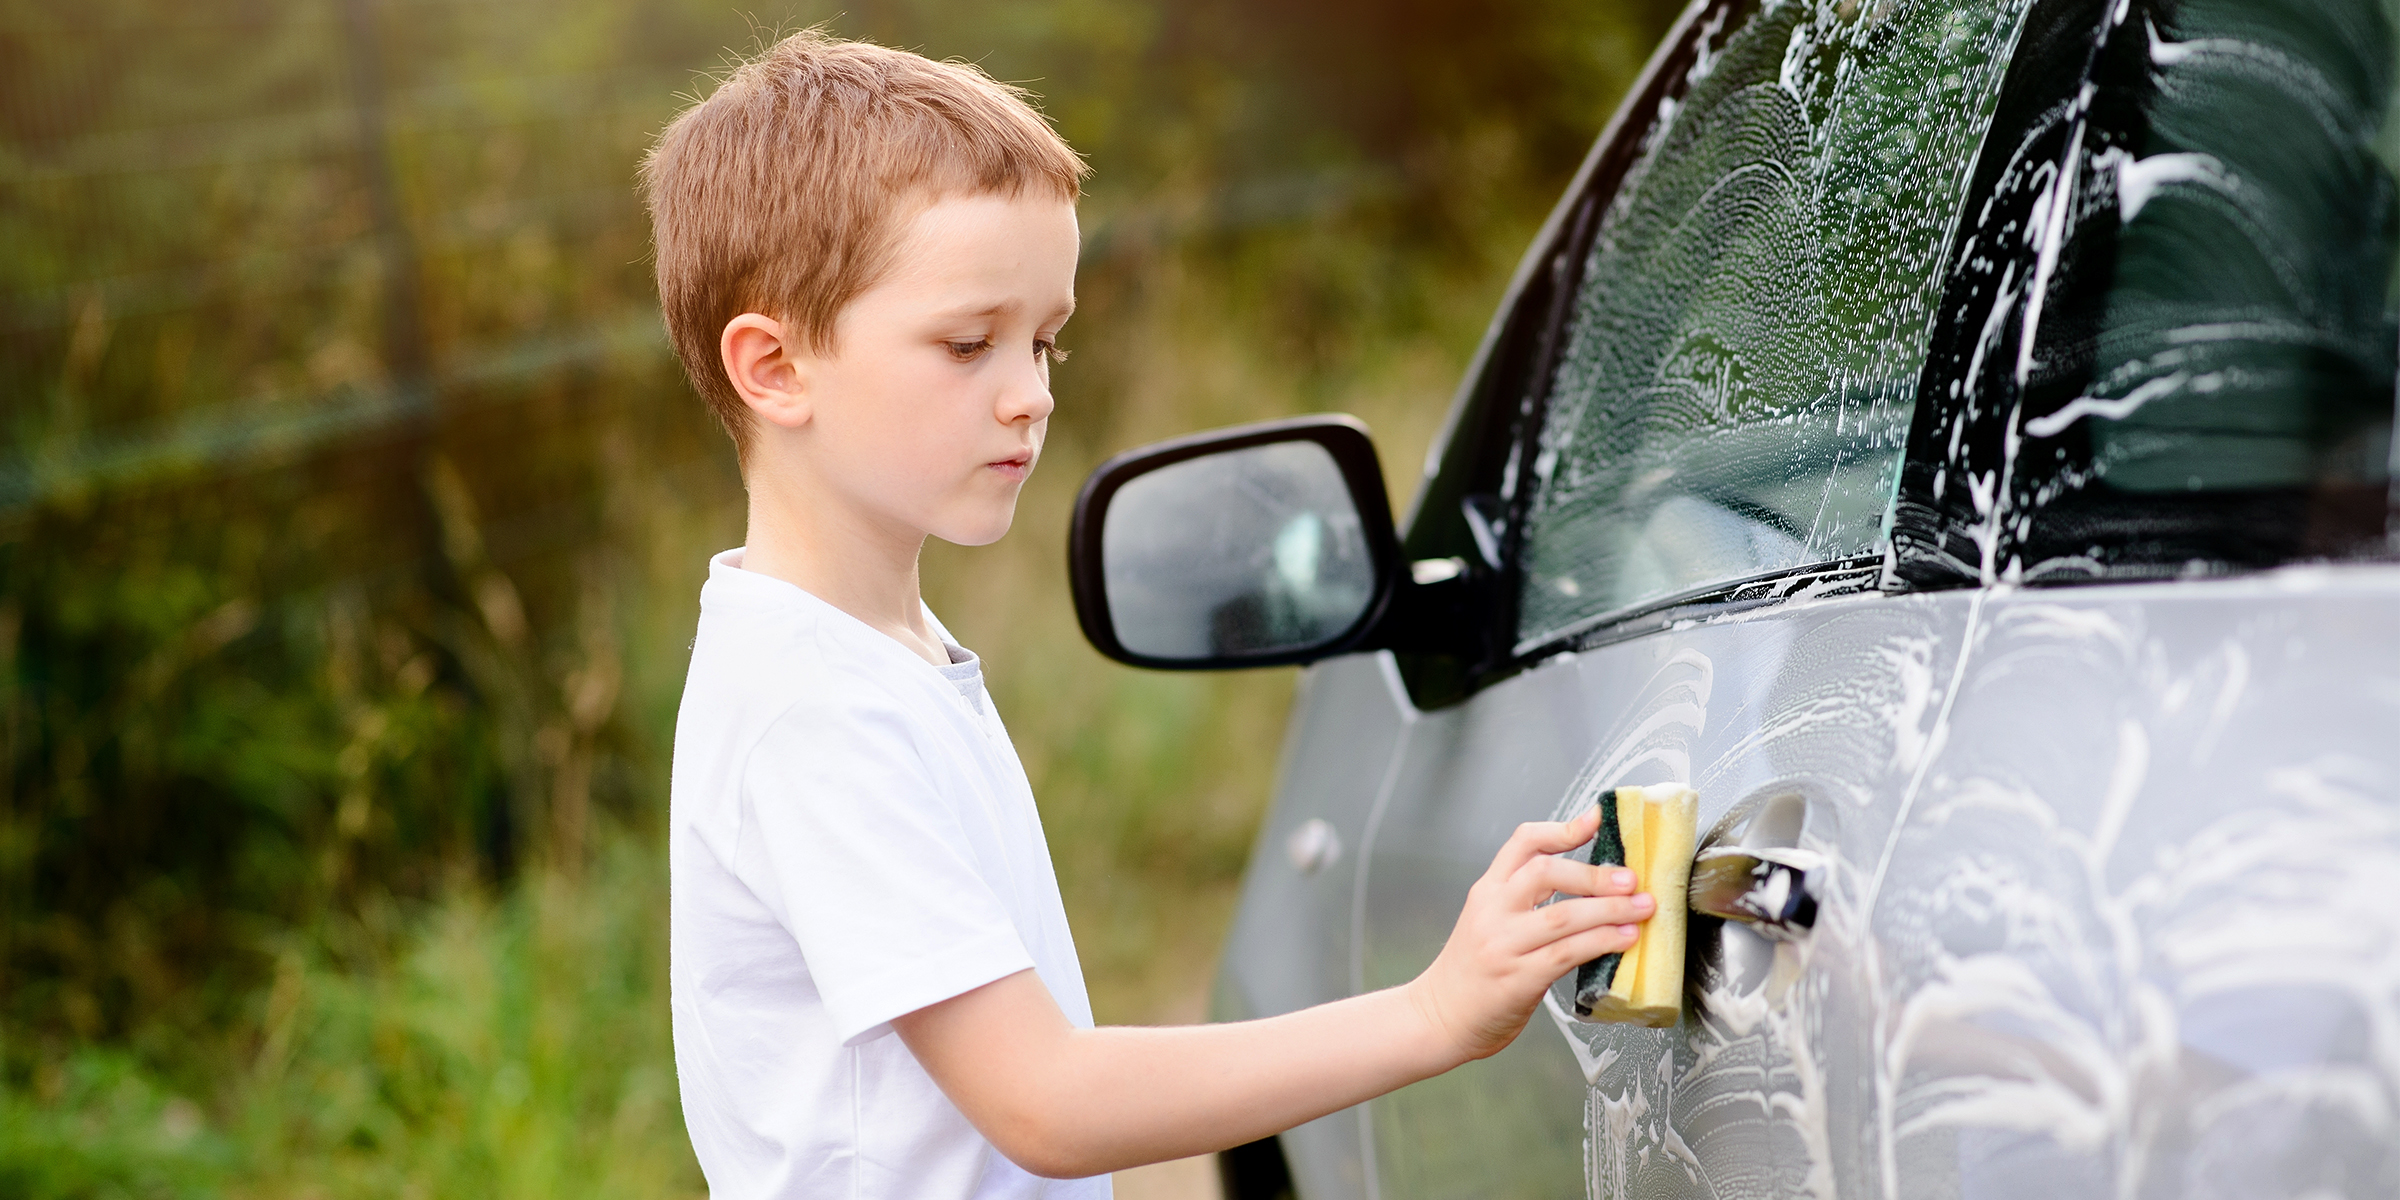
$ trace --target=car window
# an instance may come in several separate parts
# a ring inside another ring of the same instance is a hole
[[[1521,650],[1628,609],[1765,573],[1874,552],[1880,542],[1940,288],[1940,268],[2025,4],[1926,0],[1838,0],[1732,6],[1717,15],[1680,94],[1662,104],[1631,167],[1600,217],[1570,310],[1525,496],[1517,634]]]
[[[2142,493],[2299,486],[2325,473],[2383,476],[2391,410],[2395,331],[2387,305],[2393,260],[2392,182],[2371,151],[2390,145],[2390,130],[2371,138],[2390,100],[2391,32],[2374,5],[2215,0],[2184,4],[2142,29],[2155,94],[2139,145],[2110,157],[2123,227],[2088,386],[2062,409],[2025,422],[2028,433],[2045,437],[2089,421],[2090,465],[2110,488]]]
[[[2145,577],[2382,549],[2389,492],[2396,347],[2395,226],[2394,11],[2388,0],[2133,0],[2084,5],[2082,30],[2068,30],[2088,64],[2049,84],[2008,159],[1994,165],[1985,241],[2025,247],[1986,265],[2024,283],[1962,281],[1954,358],[1975,361],[1954,406],[1920,433],[1928,465],[1912,469],[1903,506],[1927,515],[1900,538],[1902,572],[1920,582]]]

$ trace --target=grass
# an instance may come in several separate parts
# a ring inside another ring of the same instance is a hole
[[[259,1171],[237,1192],[262,1196],[659,1196],[700,1191],[678,1114],[666,1017],[664,875],[647,839],[616,838],[581,879],[542,870],[496,901],[465,891],[421,915],[398,955],[362,970],[295,952],[264,999],[257,1042],[228,1125]]]
[[[237,1197],[670,1196],[704,1192],[679,1121],[666,1013],[664,870],[650,838],[607,836],[590,869],[575,878],[543,868],[497,899],[463,885],[427,909],[381,914],[392,930],[346,929],[341,936],[361,947],[389,941],[389,951],[343,956],[323,946],[288,949],[249,1022],[170,1077],[125,1051],[82,1046],[50,1061],[0,1095],[0,1194],[31,1197]]]

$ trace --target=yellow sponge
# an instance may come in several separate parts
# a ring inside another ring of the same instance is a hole
[[[1688,922],[1687,892],[1696,843],[1697,795],[1690,787],[1672,784],[1616,788],[1598,798],[1603,820],[1590,857],[1594,865],[1624,865],[1634,869],[1640,890],[1650,893],[1658,904],[1652,918],[1641,924],[1638,942],[1624,953],[1596,959],[1577,970],[1575,993],[1575,1013],[1584,1020],[1671,1027],[1680,1019]]]

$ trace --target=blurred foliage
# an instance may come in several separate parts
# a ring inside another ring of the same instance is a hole
[[[404,914],[389,903],[370,904],[310,936],[285,936],[268,986],[246,999],[243,1024],[255,1040],[240,1057],[215,1056],[216,1079],[179,1082],[213,1103],[220,1120],[123,1049],[87,1044],[37,1063],[17,1087],[0,1091],[0,1195],[33,1197],[239,1195],[651,1197],[700,1191],[680,1122],[666,1020],[665,943],[655,851],[630,839],[612,839],[579,879],[540,867],[498,901],[470,889],[449,889],[438,905]],[[403,920],[412,928],[396,953],[375,949],[393,939],[386,925]]]
[[[1074,632],[1059,544],[1075,484],[1105,454],[1153,437],[1292,411],[1348,409],[1375,424],[1401,501],[1514,259],[1673,11],[1658,0],[1270,4],[1262,0],[899,0],[742,13],[689,0],[28,2],[0,7],[0,1195],[604,1193],[696,1190],[675,1107],[665,1019],[662,828],[672,722],[706,554],[740,541],[740,487],[726,446],[679,378],[658,332],[631,169],[649,136],[734,53],[806,23],[975,62],[1030,87],[1095,168],[1077,318],[1050,447],[1009,540],[988,551],[928,550],[928,599],[981,652],[1037,789],[1102,1019],[1191,1018],[1272,776],[1292,675],[1148,676],[1102,663]]]

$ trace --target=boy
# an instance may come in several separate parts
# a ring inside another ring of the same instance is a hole
[[[714,1193],[728,1197],[1105,1197],[1108,1170],[1222,1149],[1274,1133],[1501,1049],[1520,1031],[1549,983],[1579,962],[1627,947],[1653,905],[1628,873],[1553,857],[1591,839],[1597,818],[1522,826],[1471,892],[1448,947],[1412,984],[1282,1016],[1223,1026],[1095,1029],[1030,791],[978,670],[918,597],[917,555],[927,535],[979,546],[1005,534],[1052,411],[1047,372],[1073,299],[1081,162],[1019,94],[968,67],[808,32],[781,41],[669,126],[644,168],[665,317],[684,365],[736,442],[749,494],[747,545],[713,558],[676,737],[672,797],[672,997],[678,1070],[689,1130]]]

